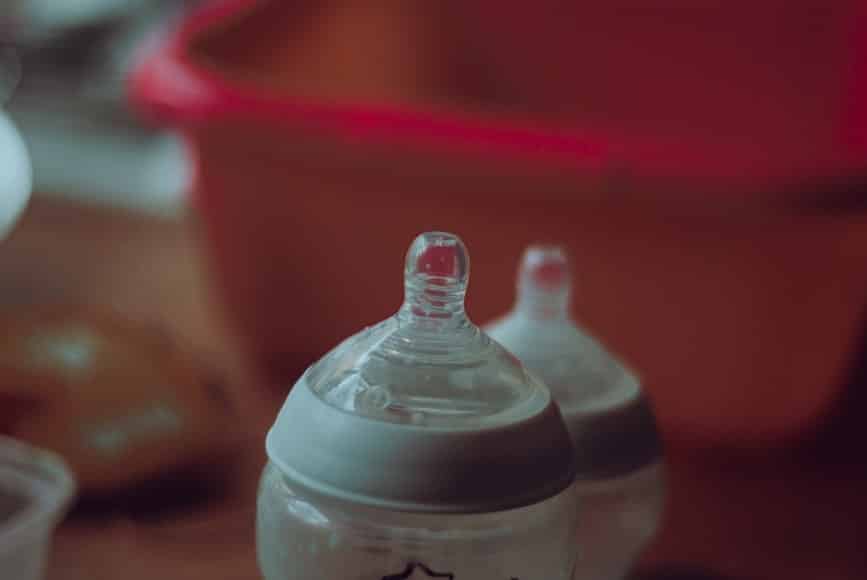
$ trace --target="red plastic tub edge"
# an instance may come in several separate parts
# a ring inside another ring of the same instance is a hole
[[[597,171],[604,165],[610,145],[602,136],[540,130],[527,123],[497,124],[459,115],[450,116],[438,115],[402,107],[374,106],[312,102],[299,99],[269,97],[250,87],[233,85],[213,72],[197,65],[189,56],[187,48],[197,35],[254,7],[263,0],[221,0],[198,9],[146,45],[141,52],[130,80],[134,104],[144,113],[157,121],[181,127],[190,127],[220,119],[246,119],[312,131],[318,131],[339,139],[385,144],[411,145],[438,149],[451,148],[495,158],[510,157],[534,157],[551,160],[583,170]]]
[[[700,196],[705,202],[724,201],[728,206],[766,198],[775,206],[781,196],[815,181],[832,181],[842,175],[862,175],[867,167],[866,139],[859,139],[858,123],[867,117],[867,109],[857,96],[867,91],[867,79],[853,86],[847,103],[853,123],[839,149],[805,159],[772,159],[760,145],[753,150],[710,143],[688,143],[645,136],[634,136],[586,130],[563,130],[518,118],[496,122],[458,113],[434,113],[402,106],[339,104],[264,95],[253,87],[231,83],[193,61],[187,50],[195,36],[253,9],[264,0],[218,0],[195,9],[143,49],[130,79],[132,100],[139,110],[160,122],[188,129],[219,120],[261,122],[312,133],[351,143],[398,146],[425,153],[460,155],[507,164],[519,162],[537,169],[579,175],[608,174],[619,179],[618,184],[645,183],[654,195],[679,200]],[[859,42],[858,53],[867,55],[867,40]],[[867,75],[867,59],[859,59],[860,67]]]

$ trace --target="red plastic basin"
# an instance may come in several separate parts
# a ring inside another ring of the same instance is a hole
[[[576,316],[640,370],[667,436],[680,441],[766,444],[797,436],[819,420],[836,399],[838,379],[867,291],[867,216],[857,210],[865,182],[863,48],[860,2],[737,2],[701,9],[693,2],[657,3],[654,10],[623,1],[581,4],[552,19],[545,10],[571,3],[387,2],[359,9],[361,3],[227,0],[197,9],[148,48],[133,78],[133,97],[144,112],[183,131],[196,162],[195,196],[212,270],[228,314],[256,366],[275,384],[290,385],[299,371],[343,338],[395,311],[401,299],[402,254],[415,234],[428,228],[455,231],[467,241],[474,264],[468,307],[480,323],[509,309],[517,260],[525,244],[542,241],[563,243],[574,256],[577,279]]]

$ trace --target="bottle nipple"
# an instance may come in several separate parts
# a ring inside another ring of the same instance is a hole
[[[414,240],[407,253],[404,277],[405,285],[405,307],[413,316],[429,318],[453,318],[462,317],[464,312],[464,302],[469,276],[469,257],[463,242],[454,234],[443,232],[429,232],[420,235]]]
[[[518,302],[517,309],[530,315],[534,318],[568,318],[569,301],[571,296],[571,274],[567,255],[561,247],[555,246],[533,245],[525,251],[518,277]]]

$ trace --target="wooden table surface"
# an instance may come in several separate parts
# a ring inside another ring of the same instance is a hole
[[[221,321],[195,241],[194,219],[158,220],[36,198],[13,236],[0,246],[0,302],[4,306],[63,299],[98,305],[107,303],[132,316],[156,322],[203,355],[228,378],[243,419],[237,427],[238,450],[220,470],[230,475],[219,492],[208,489],[183,491],[192,499],[211,498],[205,501],[176,502],[171,509],[120,506],[97,513],[75,512],[59,529],[55,542],[47,580],[180,580],[184,579],[239,580],[258,578],[254,548],[254,511],[256,480],[263,461],[262,432],[277,410],[279,397],[262,394],[244,368]],[[662,532],[645,557],[645,567],[674,563],[690,564],[732,578],[829,580],[867,578],[867,556],[862,544],[867,535],[867,477],[857,465],[835,465],[806,454],[758,451],[750,457],[709,450],[702,453],[676,451],[670,456],[669,499]],[[156,495],[167,499],[181,493],[167,483]]]

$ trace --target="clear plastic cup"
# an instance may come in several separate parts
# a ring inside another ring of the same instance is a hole
[[[54,530],[67,511],[76,487],[74,479],[62,460],[56,455],[30,446],[11,438],[0,436],[0,577],[18,580],[40,580],[43,575]]]

